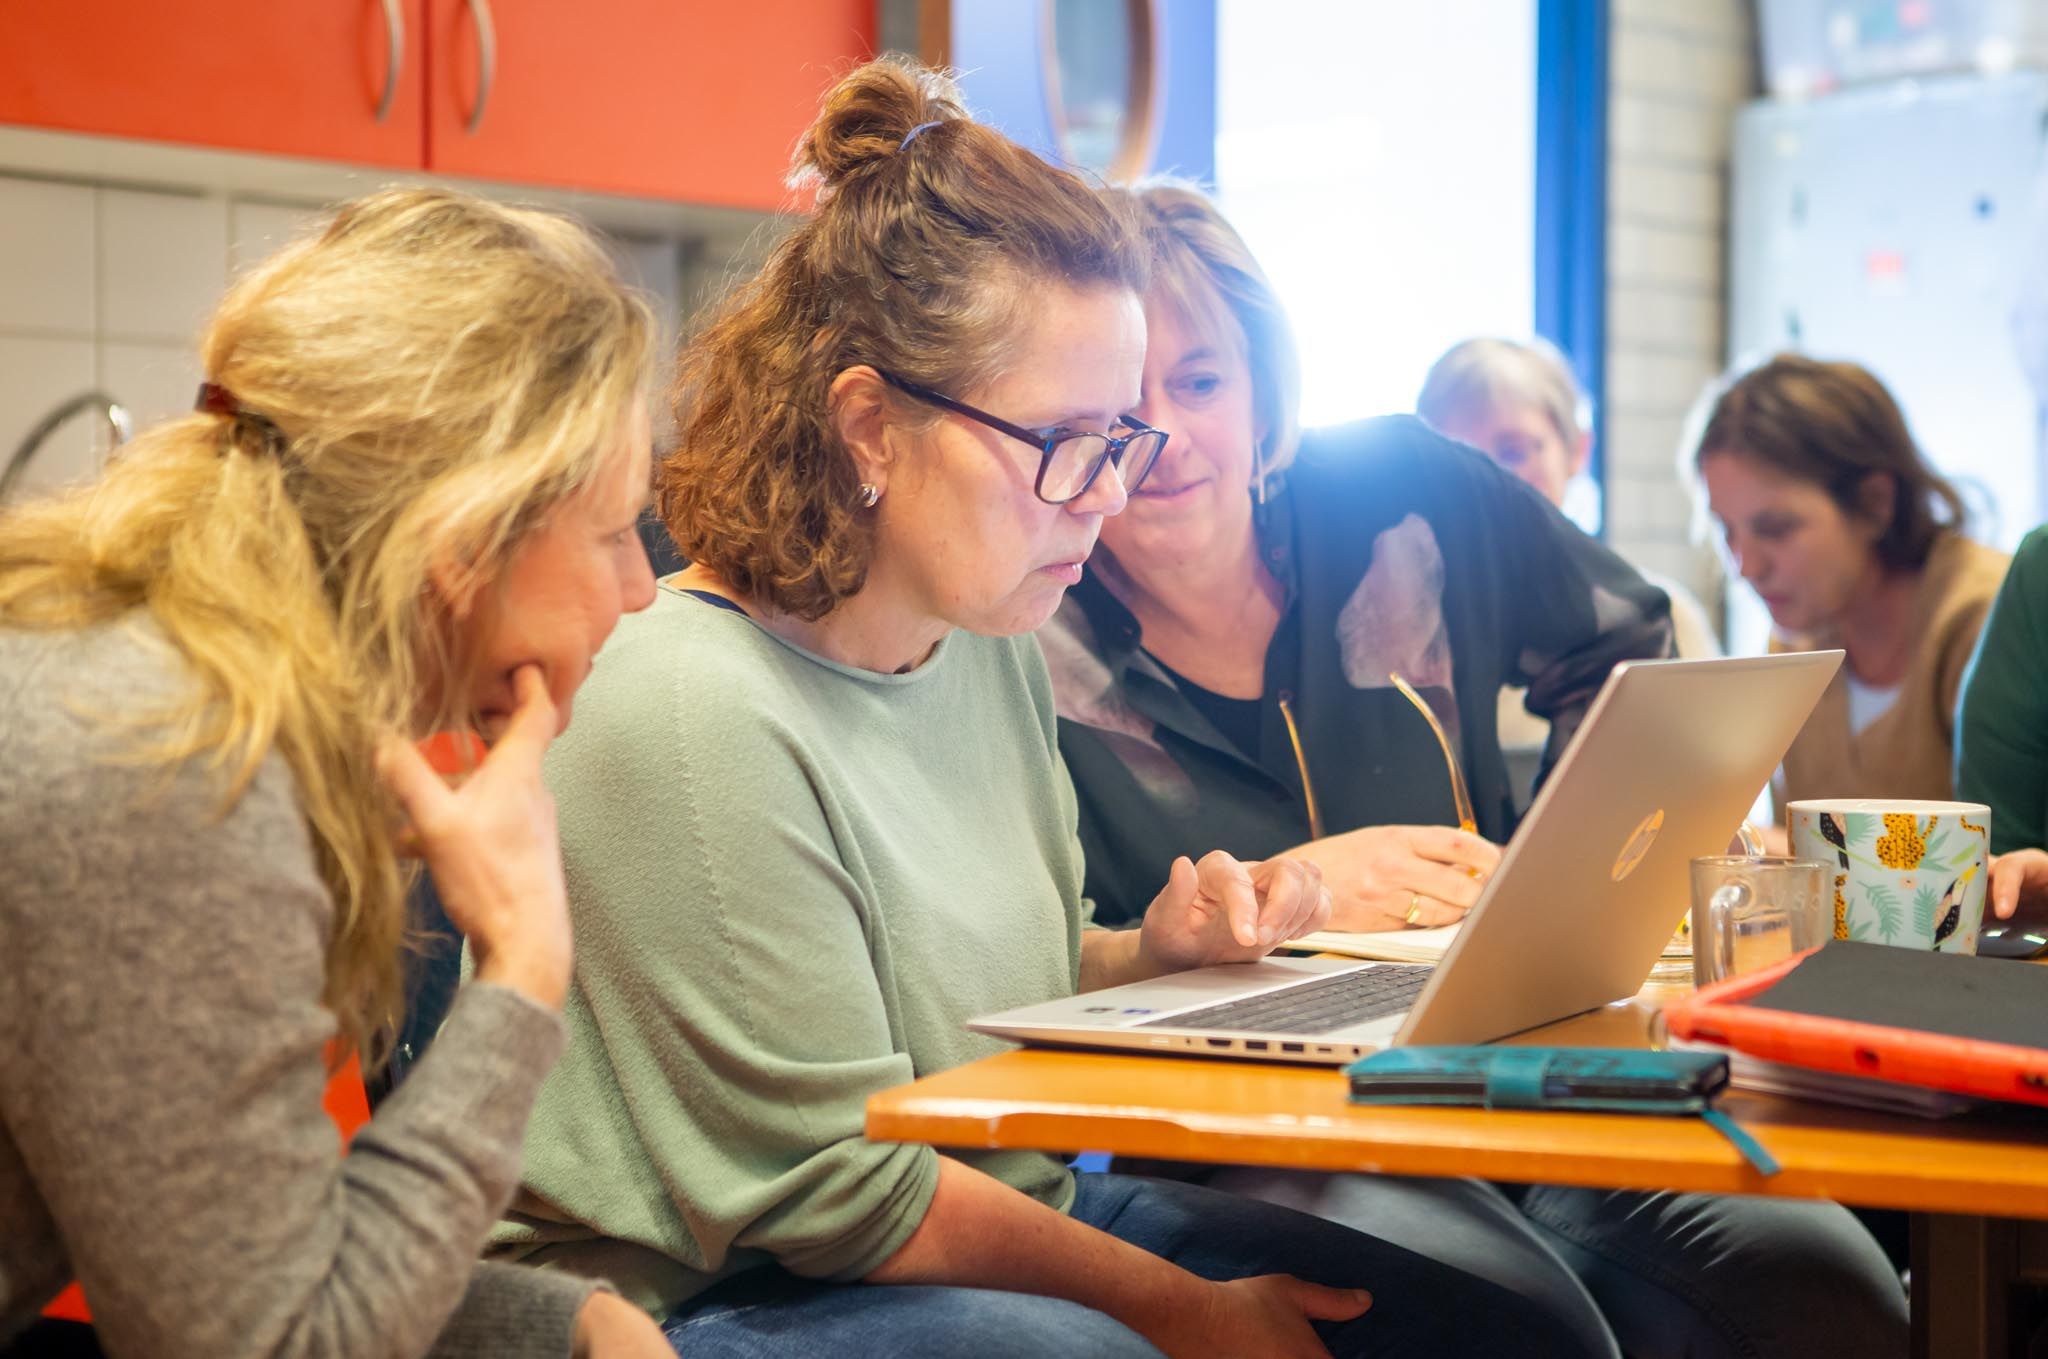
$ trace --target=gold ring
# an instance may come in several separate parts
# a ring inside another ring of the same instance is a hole
[[[1419,893],[1411,893],[1410,903],[1404,918],[1407,925],[1414,926],[1418,924],[1423,903],[1423,899]]]

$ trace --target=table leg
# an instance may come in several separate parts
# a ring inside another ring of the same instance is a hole
[[[1961,1359],[1965,1356],[2005,1359],[2012,1351],[2012,1289],[2018,1275],[2018,1225],[2009,1219],[1917,1213],[1911,1217],[1911,1353],[1918,1359]]]

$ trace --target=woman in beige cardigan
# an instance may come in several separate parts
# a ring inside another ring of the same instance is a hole
[[[1733,562],[1771,611],[1774,651],[1842,647],[1846,662],[1787,754],[1774,790],[1781,820],[1786,802],[1802,798],[1859,796],[1942,799],[1953,797],[1952,756],[1955,713],[1962,675],[2009,557],[1963,536],[1964,508],[1954,488],[1931,468],[1915,444],[1897,404],[1879,381],[1859,365],[1781,355],[1733,380],[1714,402],[1692,457]]]

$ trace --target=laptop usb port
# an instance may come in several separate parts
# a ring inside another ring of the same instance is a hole
[[[1279,1050],[1283,1053],[1300,1054],[1305,1052],[1305,1044],[1298,1042],[1282,1042]]]
[[[1267,1051],[1269,1047],[1269,1043],[1265,1040],[1246,1040],[1245,1044],[1246,1050],[1262,1052]]]

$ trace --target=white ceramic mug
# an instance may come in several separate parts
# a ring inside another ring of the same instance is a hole
[[[1990,810],[1984,804],[1886,799],[1809,799],[1789,803],[1790,844],[1795,855],[1830,865],[1835,937],[1964,954],[1975,954],[1988,886]]]

